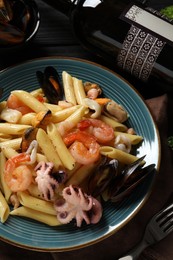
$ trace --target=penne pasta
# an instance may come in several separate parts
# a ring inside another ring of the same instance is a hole
[[[106,123],[107,124],[113,127],[114,130],[118,131],[123,132],[127,131],[127,126],[123,124],[118,122],[118,121],[113,120],[113,119],[106,116],[105,115],[101,115],[99,119]]]
[[[86,107],[82,106],[80,106],[76,111],[63,121],[55,124],[57,128],[61,135],[62,136],[68,131],[71,129],[75,128],[78,123],[80,122],[83,117],[88,111],[88,109]]]
[[[50,226],[57,226],[62,224],[58,221],[57,217],[52,215],[37,211],[30,208],[24,207],[26,206],[22,206],[20,207],[15,209],[10,212],[10,215],[20,216],[36,220],[37,221],[41,222]]]
[[[42,194],[38,189],[38,187],[36,183],[31,183],[30,187],[29,185],[27,192],[28,191],[31,196],[39,199],[42,198]]]
[[[10,147],[16,150],[20,149],[20,145],[21,145],[22,138],[16,138],[14,139],[8,140],[1,143],[0,144],[0,149],[2,149],[4,147]]]
[[[7,202],[9,202],[10,197],[12,193],[12,192],[8,186],[7,185],[4,179],[4,171],[6,160],[5,156],[4,156],[3,152],[0,152],[0,167],[1,165],[0,170],[0,181],[1,191],[2,191]]]
[[[43,90],[41,88],[37,88],[39,89],[36,89],[30,92],[30,94],[35,97],[36,97],[41,94],[42,95],[44,95]]]
[[[0,143],[3,142],[7,141],[12,139],[12,136],[8,134],[4,133],[0,133]]]
[[[46,106],[42,103],[36,98],[31,94],[23,90],[17,90],[10,92],[15,95],[20,100],[34,111],[37,113],[41,111],[45,111],[47,110]]]
[[[83,81],[78,79],[74,77],[71,79],[73,79],[73,83],[75,96],[77,101],[77,104],[84,105],[85,105],[85,101],[83,100],[87,97],[86,96],[85,92],[84,87],[82,82]]]
[[[53,206],[53,203],[48,201],[43,200],[32,196],[25,192],[18,192],[17,195],[21,204],[26,207],[35,210],[52,215],[56,215],[56,212]]]
[[[3,195],[1,191],[0,192],[0,218],[2,223],[3,223],[8,219],[10,212],[10,210],[9,205],[8,205],[6,200]]]
[[[6,146],[7,147],[3,147],[2,150],[3,153],[6,158],[8,159],[12,157],[17,155],[18,153],[16,150],[10,147]]]
[[[138,157],[128,153],[122,151],[118,149],[114,148],[110,146],[103,146],[101,147],[100,148],[100,153],[103,155],[113,159],[117,159],[120,163],[126,164],[130,164],[137,160],[138,158]]]
[[[0,143],[5,142],[11,140],[11,138],[6,138],[0,137]]]
[[[44,154],[48,160],[54,163],[54,167],[55,169],[59,169],[60,166],[62,166],[62,162],[60,160],[59,156],[54,147],[50,139],[47,134],[43,129],[39,128],[38,133],[37,131],[36,139],[38,143]]]
[[[11,135],[4,133],[0,133],[0,138],[9,139],[13,138],[11,136]]]
[[[34,113],[30,112],[32,113],[28,113],[22,116],[18,122],[18,124],[31,125],[32,125],[32,120],[35,118],[36,114],[37,113],[32,112]]]
[[[73,114],[74,112],[80,108],[80,106],[78,105],[74,106],[73,106],[69,108],[64,109],[60,111],[53,113],[52,120],[53,123],[57,123],[63,121]]]
[[[24,132],[28,127],[28,125],[13,124],[11,123],[0,123],[0,132],[3,133],[7,134],[8,135],[22,135]]]
[[[36,161],[39,162],[43,161],[44,162],[48,162],[48,160],[45,155],[41,154],[42,153],[37,153],[36,157]]]
[[[54,113],[58,112],[62,110],[62,107],[61,107],[57,105],[48,103],[44,103],[44,104],[47,108],[49,110],[53,113]]]
[[[84,116],[89,112],[88,108],[84,106],[80,106],[75,112],[68,117],[65,121],[69,121],[73,123],[74,126],[82,120],[83,116]]]
[[[86,179],[90,176],[96,167],[98,165],[94,163],[93,164],[85,165],[82,166],[78,169],[77,170],[66,183],[67,186],[72,185],[79,185]]]
[[[52,142],[55,148],[56,152],[57,152],[64,167],[70,170],[72,170],[73,169],[75,165],[75,161],[68,149],[63,141],[63,140],[56,127],[54,124],[50,124],[47,126],[47,130],[48,136]]]
[[[131,144],[134,145],[139,144],[143,139],[143,137],[138,135],[135,135],[134,133],[134,135],[126,133],[122,133],[122,132],[115,131],[114,133],[116,138],[118,135],[122,135],[126,137],[130,140]]]
[[[76,105],[77,104],[75,95],[74,90],[73,84],[73,80],[70,74],[69,74],[65,71],[63,71],[62,74],[63,85],[64,87],[65,100],[74,105]]]

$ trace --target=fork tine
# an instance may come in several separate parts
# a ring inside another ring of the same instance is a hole
[[[173,204],[170,205],[166,208],[165,209],[160,211],[156,216],[156,221],[159,222],[163,220],[164,220],[165,217],[166,219],[169,213],[167,212],[171,211],[170,214],[172,214],[173,212]]]
[[[159,226],[163,231],[163,232],[168,233],[170,233],[173,229],[173,204],[172,204],[166,208],[162,211],[159,212],[161,213],[158,213],[155,220]]]
[[[171,229],[171,227],[173,224],[173,218],[169,218],[171,217],[169,215],[167,219],[166,217],[166,219],[161,225],[160,223],[160,227],[166,232],[170,227]]]
[[[173,217],[167,226],[166,226],[164,230],[166,234],[167,232],[169,234],[173,229]]]

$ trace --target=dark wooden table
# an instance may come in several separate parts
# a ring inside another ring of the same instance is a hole
[[[41,17],[41,21],[39,29],[37,34],[35,38],[28,44],[19,48],[14,48],[5,50],[0,49],[0,71],[8,67],[27,60],[36,58],[52,56],[60,56],[75,57],[90,60],[98,63],[108,67],[113,70],[115,69],[111,67],[98,57],[95,56],[81,46],[78,40],[73,33],[71,25],[67,17],[62,14],[40,0],[36,0],[39,8]],[[38,258],[43,259],[59,259],[61,260],[68,259],[81,259],[78,254],[77,254],[70,258],[70,253],[57,255],[51,255],[47,253],[30,252],[11,246],[9,246],[4,243],[0,243],[0,248],[4,253],[1,260],[18,259],[27,259],[32,258],[33,260]],[[173,4],[173,0],[151,0],[149,5],[159,10],[164,6],[168,5]],[[158,96],[164,94],[164,90],[159,90],[153,89],[146,97],[144,94],[144,98]],[[114,253],[107,253],[107,260],[114,258],[108,257]],[[94,254],[94,245],[89,253]],[[134,86],[138,89],[138,82],[134,82]],[[168,256],[167,260],[171,260]],[[90,259],[86,257],[85,259]],[[87,249],[85,252],[87,253]],[[98,251],[98,245],[97,248]]]

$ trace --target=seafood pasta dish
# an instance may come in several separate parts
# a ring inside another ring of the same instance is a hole
[[[31,92],[20,90],[13,90],[5,101],[0,102],[0,204],[0,218],[2,223],[8,220],[9,216],[16,216],[30,218],[51,226],[56,226],[73,222],[78,227],[88,224],[97,224],[103,216],[103,202],[109,201],[113,203],[122,200],[132,192],[154,169],[154,164],[145,166],[145,154],[138,159],[136,152],[144,138],[138,134],[128,124],[129,113],[119,103],[104,96],[101,86],[94,82],[84,82],[65,71],[62,72],[62,81],[54,67],[49,66],[43,71],[36,71],[38,82],[38,88]]]

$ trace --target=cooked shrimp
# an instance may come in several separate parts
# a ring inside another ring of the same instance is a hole
[[[14,94],[10,94],[10,95],[7,100],[7,107],[13,109],[20,111],[23,115],[29,113],[29,112],[33,112],[34,111],[30,108],[17,98]]]
[[[64,143],[65,141],[66,145],[71,145],[69,149],[72,155],[76,161],[77,162],[84,165],[89,164],[96,162],[99,158],[100,154],[99,151],[100,145],[96,142],[96,138],[90,134],[89,133],[78,130],[70,133],[66,135],[65,139],[64,137]]]
[[[7,160],[5,167],[4,177],[7,184],[11,190],[11,191],[15,192],[22,191],[26,190],[28,188],[32,181],[32,171],[30,166],[22,164],[27,162],[30,161],[30,155],[25,153],[22,153]]]
[[[37,146],[37,141],[33,140],[30,145],[26,152],[21,153],[8,159],[5,165],[4,176],[6,182],[10,189],[14,192],[23,191],[27,189],[30,185],[32,181],[32,174],[34,170],[34,169],[31,165],[35,163],[36,158]]]
[[[95,136],[97,141],[102,144],[104,144],[110,141],[115,137],[113,128],[107,124],[100,120],[96,119],[84,119],[86,120],[82,120],[79,124],[78,122],[78,128],[81,130],[88,130],[89,132],[90,133]]]
[[[88,147],[90,143],[95,142],[96,142],[96,138],[91,134],[84,131],[81,131],[77,129],[78,130],[75,130],[65,135],[63,139],[66,145],[68,146],[72,144],[73,142],[78,141],[84,143],[85,143]]]

